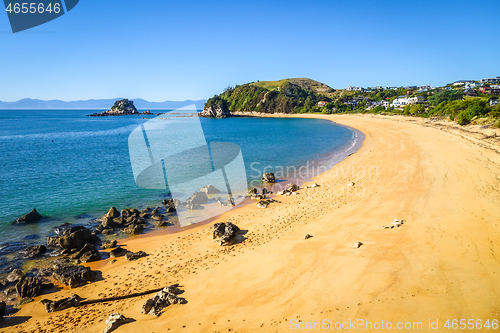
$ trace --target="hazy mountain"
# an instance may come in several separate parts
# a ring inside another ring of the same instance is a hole
[[[36,99],[25,98],[15,102],[4,102],[0,101],[0,109],[14,110],[25,109],[71,109],[94,110],[109,110],[115,101],[123,99],[124,98],[106,99],[95,99],[80,101],[74,101],[48,100],[48,101]],[[174,109],[194,104],[196,105],[197,109],[203,109],[206,100],[167,101],[161,102],[151,102],[138,98],[136,99],[132,99],[136,108],[140,110],[161,110]]]

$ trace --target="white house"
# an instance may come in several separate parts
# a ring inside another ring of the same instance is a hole
[[[493,84],[497,84],[500,83],[500,77],[496,77],[498,78],[489,78],[481,79],[480,82],[481,83]]]
[[[407,105],[422,103],[424,101],[424,97],[422,96],[409,97],[405,96],[398,96],[393,102],[391,105],[391,106],[396,107],[403,107]]]
[[[494,106],[499,104],[499,99],[497,98],[491,98],[489,102],[490,106]]]
[[[360,87],[350,86],[349,86],[344,90],[349,91],[364,91],[364,89]]]

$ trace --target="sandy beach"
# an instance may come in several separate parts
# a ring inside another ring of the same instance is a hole
[[[326,119],[358,129],[366,135],[360,150],[314,180],[320,187],[299,190],[300,195],[275,197],[282,203],[274,203],[264,210],[250,205],[223,214],[217,221],[231,221],[245,231],[240,242],[229,247],[221,247],[212,240],[210,225],[201,225],[173,235],[147,235],[122,240],[118,243],[130,251],[145,251],[149,256],[129,263],[122,256],[114,263],[104,260],[89,266],[102,272],[102,280],[74,289],[64,288],[56,293],[40,296],[2,323],[2,332],[103,332],[110,314],[117,312],[135,320],[118,328],[115,332],[286,332],[318,322],[331,325],[357,322],[359,331],[375,331],[376,323],[391,323],[393,329],[400,323],[416,325],[410,331],[429,331],[429,322],[438,322],[440,332],[448,319],[483,320],[499,320],[500,304],[500,130],[467,127],[467,131],[450,123],[403,117],[344,115],[300,115]],[[158,318],[141,314],[142,304],[152,295],[78,307],[47,314],[39,299],[60,299],[75,294],[88,299],[118,296],[166,286],[178,282],[188,303],[169,305]],[[382,229],[396,218],[405,220],[399,228]],[[361,248],[353,249],[355,242],[362,242]],[[313,237],[304,240],[306,233]]]

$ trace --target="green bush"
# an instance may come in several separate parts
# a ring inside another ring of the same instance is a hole
[[[475,112],[472,110],[465,110],[458,113],[457,120],[458,124],[462,126],[470,123],[473,117],[474,118],[476,116]]]

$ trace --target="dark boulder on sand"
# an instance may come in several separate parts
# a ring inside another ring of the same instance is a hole
[[[125,255],[126,260],[129,261],[137,260],[137,259],[148,256],[148,254],[142,251],[139,251],[135,253],[131,252],[127,252]]]
[[[37,222],[43,217],[37,212],[36,208],[29,213],[15,220],[14,223],[32,223]]]
[[[125,249],[120,247],[117,247],[110,251],[109,254],[110,258],[114,258],[119,257],[124,255],[129,251]]]
[[[220,245],[225,246],[232,245],[236,241],[237,235],[240,230],[237,226],[230,222],[224,223],[217,223],[213,225],[213,239],[220,238]]]
[[[78,287],[84,285],[89,281],[94,281],[96,278],[96,272],[92,271],[89,267],[86,267],[77,265],[75,266],[67,266],[61,267],[55,270],[53,274],[53,278],[59,282],[72,288]]]
[[[50,300],[46,299],[42,299],[40,302],[44,305],[47,313],[52,313],[50,312],[58,311],[73,307],[78,307],[79,305],[80,297],[75,294],[70,297],[69,297],[55,301]]]

